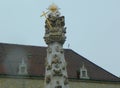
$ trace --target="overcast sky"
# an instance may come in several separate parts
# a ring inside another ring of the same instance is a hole
[[[68,48],[68,44],[70,44],[69,48],[73,50],[79,54],[85,57],[89,60],[108,71],[117,76],[120,76],[120,24],[120,0],[0,0],[0,42],[3,43],[9,43],[20,44],[29,45],[42,46],[46,46],[46,45],[43,39],[44,33],[44,24],[45,18],[40,16],[42,13],[42,11],[47,11],[46,8],[53,3],[54,3],[59,6],[61,14],[65,16],[65,20],[67,29],[67,39],[64,45],[64,48]]]

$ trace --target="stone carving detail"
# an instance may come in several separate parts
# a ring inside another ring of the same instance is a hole
[[[48,65],[47,68],[47,70],[51,70],[52,69],[51,65]]]
[[[68,83],[68,79],[66,78],[64,82],[64,85],[67,85]]]
[[[54,65],[56,69],[57,67],[57,70],[60,66],[58,63]]]
[[[52,53],[52,49],[48,47],[47,51],[48,53]]]
[[[64,75],[63,78],[64,76],[64,85],[67,85],[68,83],[68,77]]]
[[[62,69],[65,70],[65,66],[63,66]]]
[[[51,79],[50,75],[49,75],[47,76],[46,77],[46,82],[47,84],[50,83]]]
[[[57,16],[53,16],[49,14],[47,19],[46,20],[45,25],[46,23],[45,28],[48,28],[49,30],[49,25],[47,21],[48,19],[50,24],[53,28],[58,27],[64,27],[65,23],[64,20],[64,16],[58,17],[59,16],[55,17]]]
[[[68,83],[68,79],[65,79],[64,84],[65,85],[69,84]]]
[[[54,64],[61,63],[60,58],[56,55],[55,54],[52,60],[52,64]]]
[[[59,52],[59,46],[56,46],[55,50],[56,48],[56,52]]]
[[[62,76],[62,72],[61,69],[54,69],[53,72],[53,76]]]

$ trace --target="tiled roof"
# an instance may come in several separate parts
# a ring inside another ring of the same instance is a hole
[[[18,75],[18,68],[20,63],[23,57],[25,60],[28,66],[28,75],[39,76],[44,76],[45,72],[45,65],[46,51],[46,47],[24,45],[10,44],[0,43],[0,74],[17,75]],[[102,68],[98,66],[92,62],[70,49],[64,49],[65,59],[67,63],[67,69],[68,77],[76,79],[77,77],[77,71],[79,71],[83,64],[84,62],[84,64],[87,69],[88,75],[91,80],[95,80],[112,81],[120,81],[120,79],[114,75],[110,73]]]

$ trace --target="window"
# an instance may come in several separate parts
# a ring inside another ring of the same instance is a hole
[[[82,77],[86,77],[86,71],[82,71]]]
[[[25,73],[25,67],[21,67],[21,73]]]
[[[85,79],[89,79],[86,67],[84,65],[83,63],[83,65],[80,69],[80,78]]]

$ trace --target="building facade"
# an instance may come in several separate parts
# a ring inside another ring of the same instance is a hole
[[[0,88],[43,88],[44,86],[45,67],[46,50],[47,48],[45,47],[24,45],[10,44],[0,43]],[[64,49],[65,59],[67,63],[67,69],[69,81],[69,84],[70,88],[74,88],[74,86],[77,88],[116,88],[120,88],[120,78],[110,73],[104,69],[98,66],[92,62],[70,49]]]

